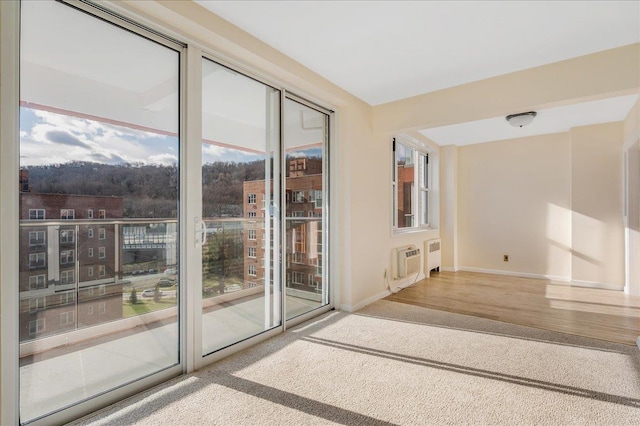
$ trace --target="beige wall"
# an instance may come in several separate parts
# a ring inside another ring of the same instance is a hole
[[[442,269],[457,271],[459,266],[458,261],[458,249],[457,245],[458,237],[458,184],[459,180],[458,175],[458,147],[454,145],[445,146],[440,149],[440,208],[441,214],[440,229],[441,243]]]
[[[568,278],[571,272],[570,241],[570,158],[571,150],[569,135],[564,133],[464,146],[458,149],[458,252],[460,268],[512,272]],[[509,262],[503,262],[503,254],[509,254]]]
[[[630,138],[634,138],[637,140],[639,137],[638,133],[640,130],[640,98],[634,105],[627,115],[624,121],[623,128],[623,137],[625,142],[629,141]]]
[[[622,192],[622,122],[574,128],[570,132],[479,144],[458,148],[458,251],[460,268],[541,276],[575,281],[580,284],[622,289],[625,281],[625,249]],[[503,254],[509,254],[509,262],[503,262]]]
[[[623,142],[623,122],[612,123],[571,129],[572,156],[571,164],[572,252],[572,278],[577,281],[602,283],[621,290],[625,283],[623,201],[623,162],[622,150]]]
[[[640,99],[634,106],[628,115],[624,122],[624,135],[625,149],[627,160],[627,195],[628,211],[626,235],[628,243],[626,278],[625,292],[634,295],[640,295]]]

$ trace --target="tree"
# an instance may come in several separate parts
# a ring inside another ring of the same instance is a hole
[[[137,292],[135,288],[133,288],[130,296],[129,300],[131,304],[137,304],[138,302]]]

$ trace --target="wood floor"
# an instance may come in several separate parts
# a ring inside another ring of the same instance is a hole
[[[431,277],[387,297],[386,300],[410,304],[445,311],[469,315],[538,328],[600,339],[634,346],[640,334],[640,297],[626,295],[622,292],[571,286],[567,283],[547,280],[466,272],[432,272]]]

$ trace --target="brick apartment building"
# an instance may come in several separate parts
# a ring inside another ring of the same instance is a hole
[[[322,224],[323,202],[322,191],[323,185],[322,160],[313,158],[294,158],[289,160],[286,183],[286,266],[285,279],[286,287],[315,293],[322,290]],[[244,278],[245,288],[264,284],[265,274],[265,256],[267,248],[264,229],[265,197],[264,180],[243,182],[243,192],[244,202],[243,207],[244,217],[251,220],[245,223],[243,238],[245,253]],[[273,242],[273,234],[269,238]],[[273,253],[269,258],[273,261]]]
[[[123,217],[123,197],[112,197],[54,194],[42,194],[29,192],[28,171],[20,170],[20,268],[19,273],[20,309],[20,341],[26,341],[122,318],[122,284],[118,279],[118,266],[121,248],[116,244],[115,225],[100,222]],[[39,225],[41,221],[55,221],[55,224]]]

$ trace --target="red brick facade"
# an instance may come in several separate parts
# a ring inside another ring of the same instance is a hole
[[[285,282],[287,287],[310,292],[320,292],[322,287],[322,243],[323,187],[322,160],[316,159],[297,158],[289,160],[288,175],[286,179],[286,224],[287,228],[285,245],[286,251],[286,261]],[[243,209],[245,219],[254,219],[246,222],[243,237],[245,252],[245,267],[244,275],[245,287],[264,284],[265,274],[265,258],[267,258],[264,224],[265,205],[265,180],[244,182],[243,187],[244,200]],[[273,253],[270,257],[272,263],[274,258]]]
[[[122,284],[118,282],[116,275],[116,256],[122,255],[115,250],[122,250],[116,246],[115,226],[99,222],[122,218],[123,202],[122,197],[108,197],[20,192],[20,278],[19,282],[20,298],[20,340],[25,341],[122,318]],[[69,222],[69,225],[52,224],[47,226],[37,224],[43,221]],[[23,189],[28,191],[28,183]]]

